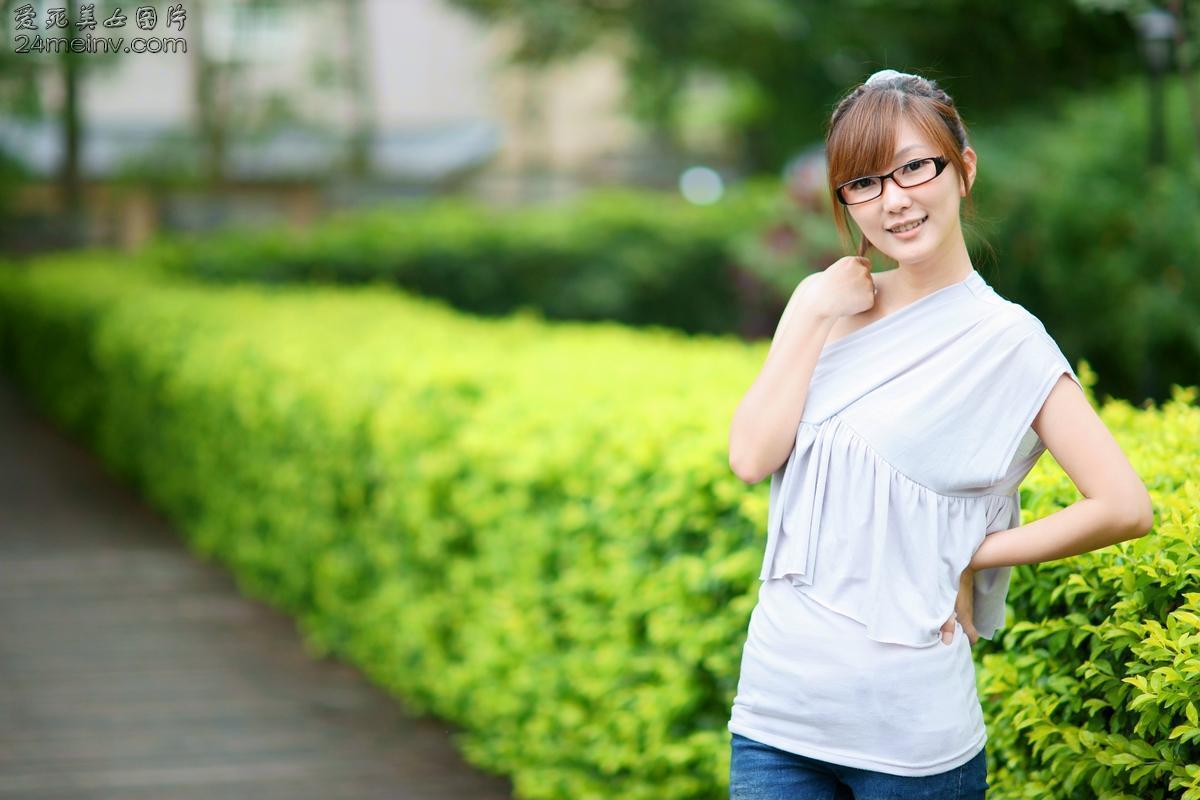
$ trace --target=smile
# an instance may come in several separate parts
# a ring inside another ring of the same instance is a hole
[[[901,228],[891,229],[887,230],[894,235],[901,235],[915,230],[922,226],[928,218],[927,214],[926,216],[916,223]]]

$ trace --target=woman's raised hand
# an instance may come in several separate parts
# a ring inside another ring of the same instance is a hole
[[[832,318],[856,314],[873,307],[875,299],[875,285],[870,271],[871,261],[865,257],[847,256],[836,261],[821,272],[812,274],[806,281],[806,301],[813,312],[820,316]]]

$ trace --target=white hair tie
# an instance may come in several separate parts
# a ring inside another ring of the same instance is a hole
[[[894,78],[901,77],[911,77],[915,78],[920,76],[909,73],[900,72],[893,69],[883,69],[872,74],[864,83],[868,85]]]

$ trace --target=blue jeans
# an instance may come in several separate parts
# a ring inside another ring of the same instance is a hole
[[[986,747],[965,764],[942,773],[926,776],[900,776],[831,763],[784,751],[732,732],[730,783],[731,800],[893,800],[984,800],[988,786]]]

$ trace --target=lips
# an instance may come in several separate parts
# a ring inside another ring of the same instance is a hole
[[[928,219],[928,215],[917,220],[912,220],[900,223],[887,228],[888,232],[897,233],[897,229],[911,224],[911,223],[919,221],[923,224],[924,221]]]

